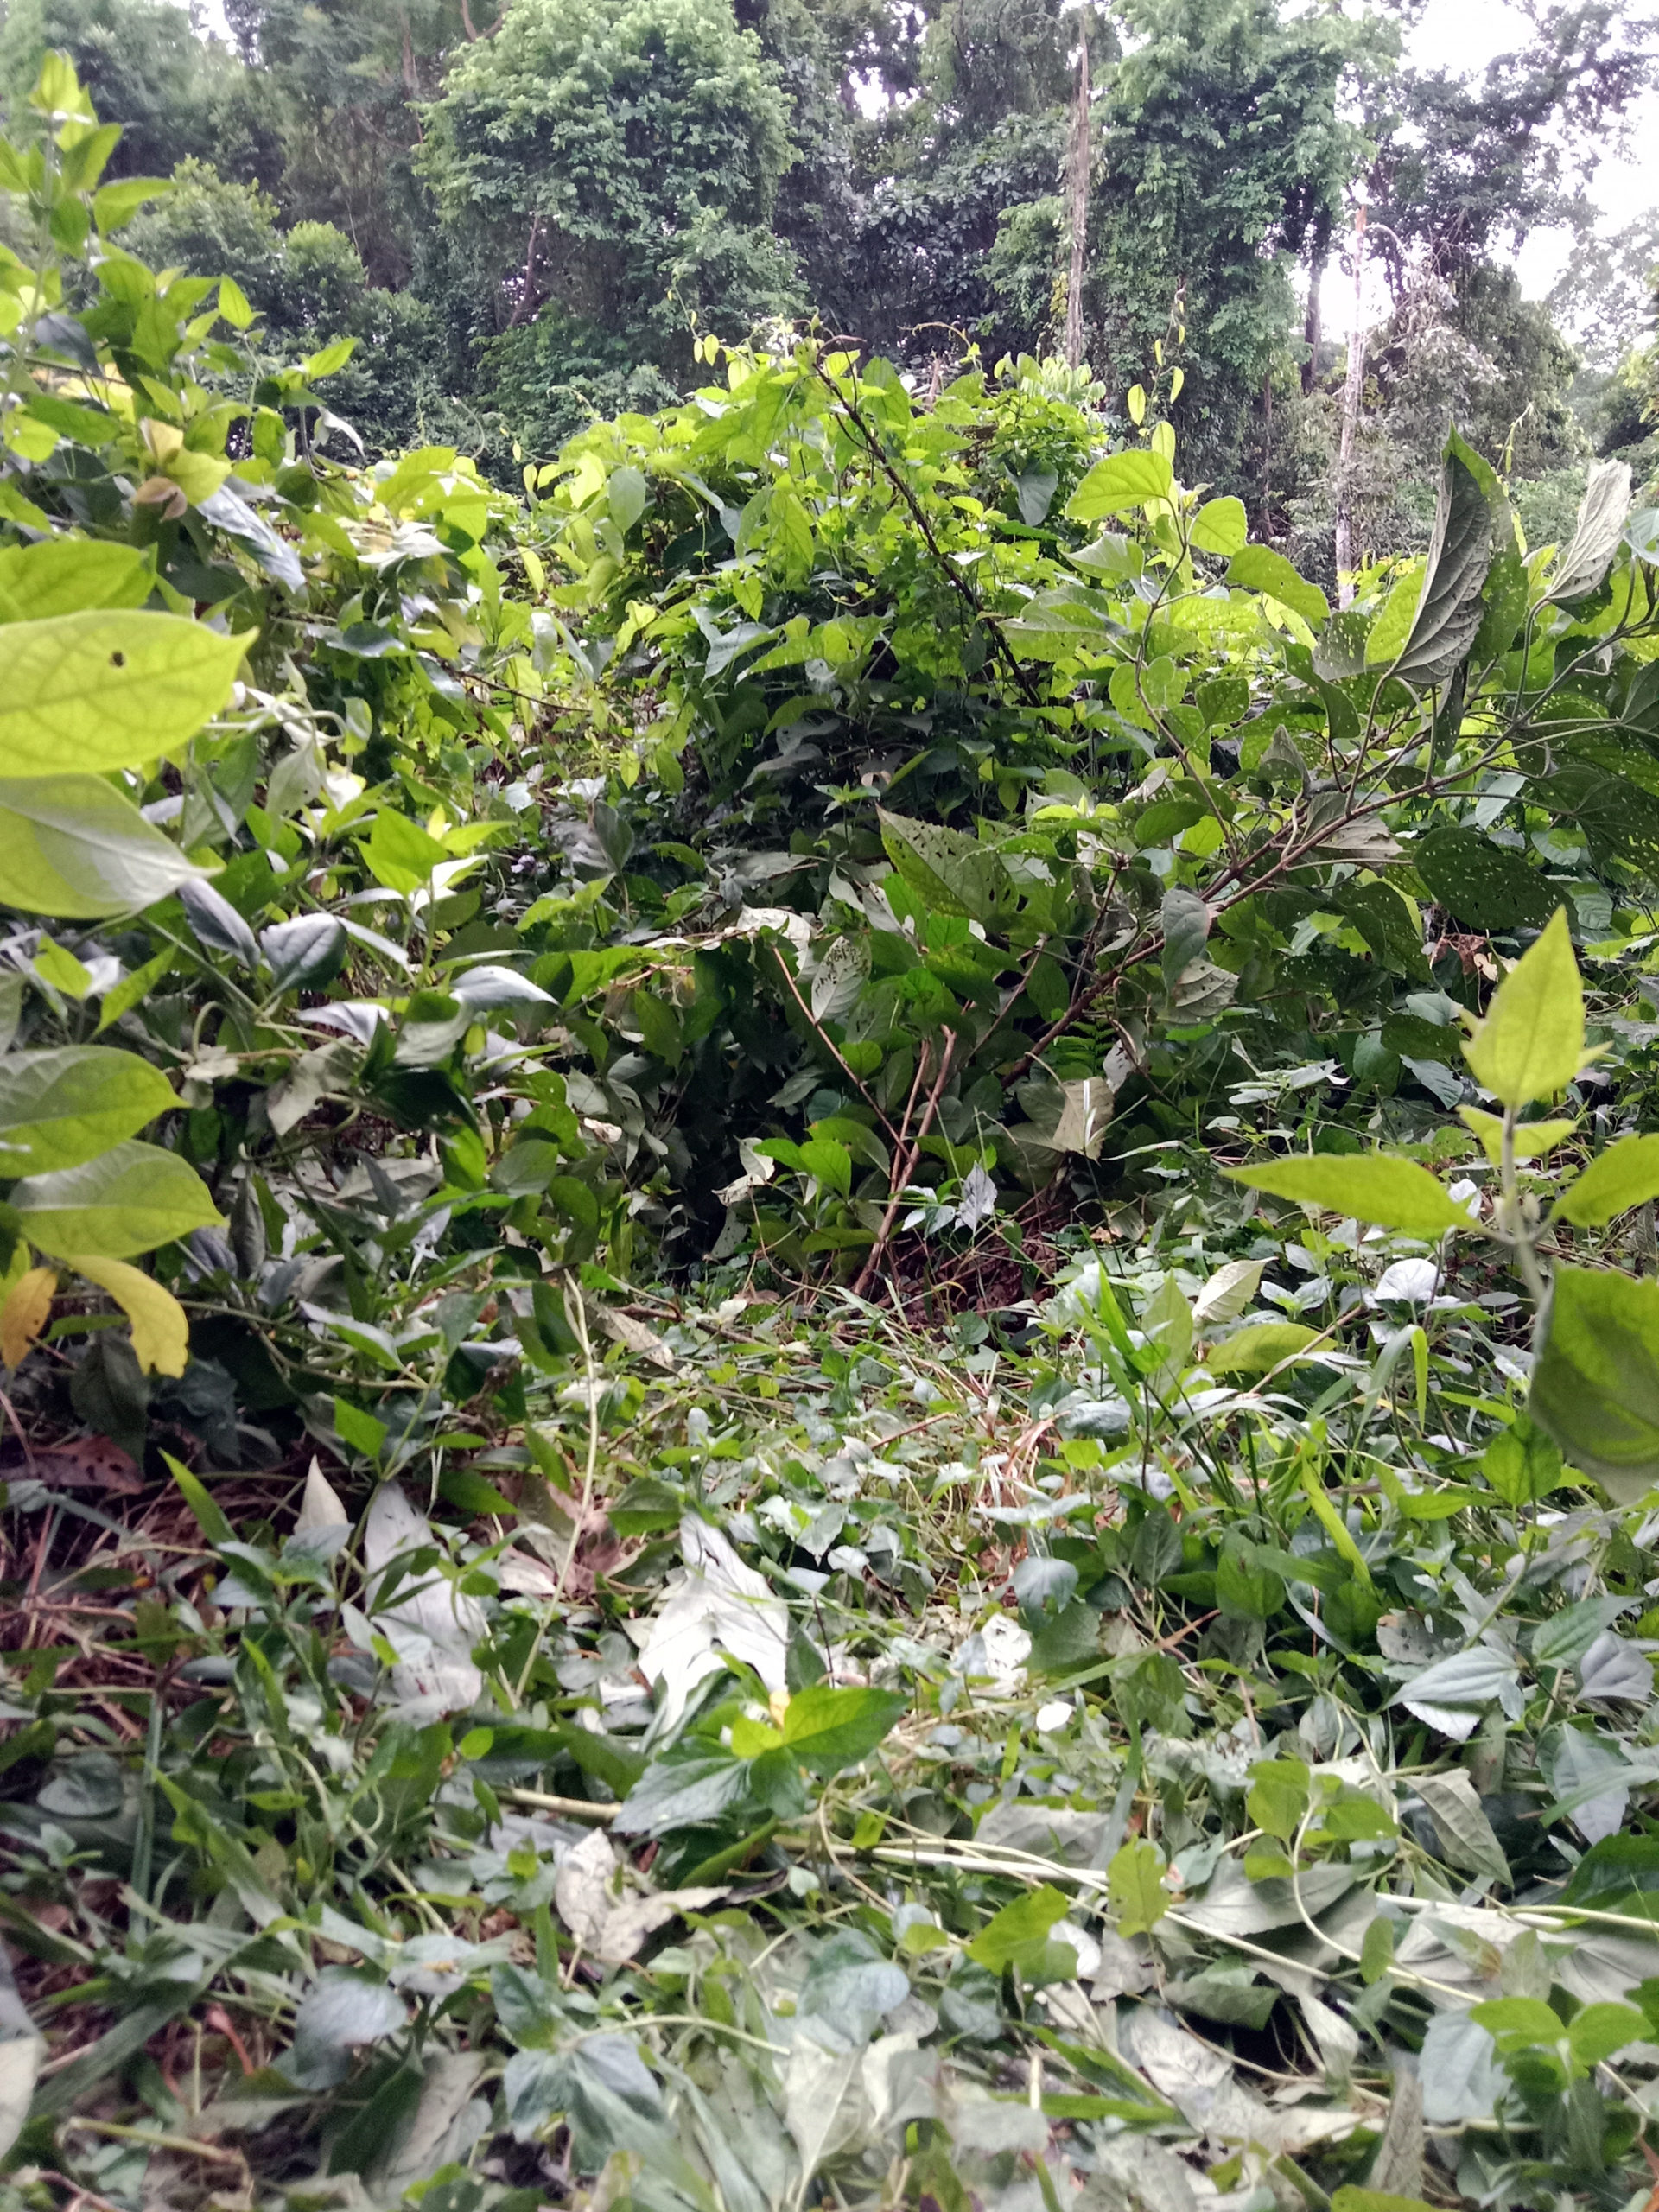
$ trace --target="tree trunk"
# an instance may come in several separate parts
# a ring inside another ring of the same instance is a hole
[[[1321,289],[1328,256],[1328,243],[1322,238],[1316,246],[1310,265],[1309,291],[1303,336],[1308,349],[1308,357],[1300,370],[1301,388],[1305,396],[1313,393],[1318,373],[1318,358],[1322,340]]]
[[[1090,67],[1086,24],[1080,22],[1077,86],[1067,153],[1065,195],[1071,251],[1065,338],[1065,357],[1070,366],[1079,366],[1084,358],[1083,297],[1087,247],[1088,201],[1090,170]]]
[[[1344,609],[1351,604],[1355,594],[1351,575],[1357,563],[1352,525],[1353,459],[1364,379],[1365,335],[1363,326],[1363,293],[1365,261],[1365,207],[1362,205],[1357,212],[1354,246],[1354,303],[1344,398],[1338,473],[1335,532],[1335,559],[1338,574],[1339,606]]]

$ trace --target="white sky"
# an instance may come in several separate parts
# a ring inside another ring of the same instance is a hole
[[[1428,0],[1424,20],[1410,45],[1411,59],[1422,67],[1442,67],[1462,73],[1477,73],[1497,54],[1512,50],[1524,42],[1528,28],[1519,11],[1505,0]],[[1590,186],[1591,197],[1603,211],[1603,229],[1620,231],[1659,201],[1659,99],[1649,95],[1632,115],[1627,150],[1603,160]],[[1568,232],[1540,232],[1529,239],[1516,263],[1528,296],[1542,297],[1562,272],[1572,245]]]

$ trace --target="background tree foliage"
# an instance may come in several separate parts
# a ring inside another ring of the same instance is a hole
[[[63,49],[125,132],[116,158],[124,174],[180,175],[180,192],[146,216],[140,250],[206,275],[232,270],[273,330],[303,345],[347,334],[363,340],[347,398],[359,430],[386,451],[426,435],[457,439],[506,482],[518,451],[543,460],[582,422],[620,406],[654,407],[687,387],[695,333],[734,339],[810,314],[926,378],[976,346],[987,363],[1052,351],[1064,322],[1071,239],[1061,184],[1082,32],[1092,79],[1084,354],[1119,416],[1136,386],[1177,425],[1196,470],[1245,499],[1255,524],[1330,581],[1344,336],[1323,327],[1319,308],[1342,296],[1356,192],[1370,200],[1372,258],[1386,273],[1395,311],[1370,343],[1351,500],[1366,554],[1384,559],[1423,543],[1451,403],[1478,450],[1503,465],[1538,526],[1565,518],[1595,452],[1637,451],[1648,437],[1644,372],[1621,365],[1644,334],[1644,247],[1586,248],[1552,308],[1522,300],[1506,257],[1539,224],[1589,223],[1594,161],[1652,69],[1645,22],[1617,0],[1540,8],[1522,43],[1467,79],[1407,66],[1395,10],[1296,10],[1274,0],[1093,0],[1081,11],[1052,0],[231,0],[232,48],[197,36],[172,0],[13,0],[0,35],[0,87],[21,126],[41,53]],[[1584,334],[1596,361],[1581,377],[1571,347]]]

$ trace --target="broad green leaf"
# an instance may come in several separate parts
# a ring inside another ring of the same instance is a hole
[[[1198,550],[1224,557],[1239,554],[1248,540],[1248,519],[1243,504],[1235,497],[1228,496],[1209,500],[1200,508],[1191,526],[1190,543]]]
[[[1599,588],[1621,539],[1630,505],[1632,477],[1630,465],[1621,461],[1605,461],[1591,470],[1572,539],[1556,565],[1547,595],[1550,601],[1569,601],[1585,598]]]
[[[1565,1118],[1517,1124],[1513,1133],[1513,1154],[1518,1162],[1541,1157],[1573,1135],[1579,1124]],[[1490,1163],[1495,1166],[1502,1164],[1503,1119],[1483,1109],[1462,1104],[1458,1109],[1459,1117],[1478,1140]]]
[[[1224,1170],[1229,1179],[1276,1196],[1430,1240],[1450,1231],[1471,1227],[1471,1218],[1427,1170],[1412,1161],[1382,1154],[1316,1155]]]
[[[0,689],[0,757],[11,776],[53,776],[69,761],[79,771],[102,772],[141,765],[173,751],[226,704],[253,632],[228,636],[175,615],[137,611],[88,611],[9,626],[6,639],[6,682]]]
[[[1543,1343],[1534,1371],[1528,1410],[1573,1464],[1596,1478],[1621,1504],[1637,1503],[1659,1479],[1659,1282],[1562,1265],[1555,1270]]]
[[[1535,2045],[1553,2045],[1563,2038],[1567,2030],[1560,2016],[1539,1998],[1509,1997],[1478,2004],[1471,2008],[1470,2018],[1491,2036],[1501,2051],[1506,2052]],[[1643,2025],[1641,2014],[1633,2015]]]
[[[1410,848],[1409,858],[1433,900],[1465,926],[1488,931],[1542,925],[1555,906],[1558,894],[1520,855],[1465,828],[1448,826],[1433,830]]]
[[[880,810],[879,818],[883,846],[905,882],[937,913],[963,916],[985,923],[994,911],[995,886],[1001,869],[996,855],[976,840],[942,826],[916,821]]]
[[[837,1688],[817,1682],[791,1697],[784,1716],[782,1738],[794,1758],[817,1773],[830,1775],[862,1759],[883,1740],[908,1707],[908,1700],[900,1694],[860,1687]]]
[[[631,466],[624,466],[613,471],[608,479],[607,494],[610,515],[618,530],[626,534],[644,513],[649,496],[648,482],[641,470]]]
[[[1487,1016],[1465,1046],[1465,1056],[1478,1080],[1506,1106],[1517,1107],[1557,1095],[1578,1075],[1584,1054],[1585,1018],[1582,992],[1564,907],[1559,907],[1537,940],[1503,980],[1491,1001]]]
[[[1128,450],[1107,456],[1088,472],[1072,495],[1065,511],[1071,520],[1090,523],[1169,496],[1174,480],[1169,460],[1158,451]]]
[[[150,556],[132,548],[103,541],[60,538],[0,550],[0,621],[7,624],[49,619],[91,609],[120,609],[140,607],[153,588],[154,576]]]
[[[186,881],[205,879],[217,871],[191,862],[162,832],[145,821],[137,807],[98,775],[72,774],[0,779],[0,882],[6,903],[22,911],[67,918],[87,919],[137,911],[171,893]]]
[[[435,868],[454,857],[447,849],[418,824],[384,805],[376,816],[369,835],[360,849],[377,882],[406,895],[429,885]]]
[[[1166,983],[1172,988],[1201,952],[1208,939],[1212,918],[1211,910],[1203,899],[1189,889],[1177,886],[1166,892],[1160,906],[1160,921],[1164,939],[1160,959]]]
[[[1148,1351],[1158,1355],[1151,1373],[1155,1389],[1166,1391],[1173,1388],[1187,1365],[1195,1334],[1194,1316],[1173,1273],[1167,1274],[1141,1315],[1141,1327],[1148,1341]]]
[[[1236,553],[1230,563],[1227,580],[1230,584],[1268,595],[1300,616],[1317,631],[1329,618],[1330,609],[1326,596],[1318,586],[1306,581],[1286,556],[1261,545],[1247,545]]]
[[[1421,556],[1404,563],[1397,573],[1381,609],[1370,625],[1365,639],[1364,656],[1367,664],[1374,670],[1391,665],[1402,650],[1411,631],[1421,597],[1427,563]]]
[[[1157,1847],[1143,1837],[1124,1842],[1108,1865],[1109,1904],[1117,1935],[1126,1938],[1149,1932],[1170,1909],[1171,1898],[1163,1881],[1165,1861]]]
[[[129,1258],[202,1228],[224,1226],[206,1186],[188,1163],[175,1153],[128,1140],[73,1168],[30,1177],[16,1184],[10,1198],[30,1242],[52,1257]]]
[[[1557,1198],[1552,1217],[1584,1227],[1600,1227],[1634,1206],[1659,1196],[1659,1134],[1622,1138],[1596,1157]]]
[[[63,1046],[0,1058],[0,1178],[20,1177],[76,1166],[141,1130],[156,1117],[178,1105],[176,1095],[159,1070],[133,1053],[99,1046]]]
[[[1270,1758],[1259,1761],[1251,1767],[1245,1810],[1251,1823],[1282,1841],[1291,1842],[1309,1808],[1312,1786],[1309,1769],[1304,1762],[1292,1758]]]
[[[1478,1464],[1490,1487],[1512,1507],[1536,1503],[1566,1480],[1560,1451],[1551,1437],[1524,1415],[1489,1443]]]
[[[240,286],[229,276],[220,276],[218,302],[219,315],[236,330],[242,331],[250,328],[255,319],[255,312]]]
[[[348,363],[356,349],[358,342],[356,337],[347,337],[335,341],[308,357],[303,365],[308,378],[314,381],[335,374]]]
[[[1319,1333],[1306,1325],[1288,1321],[1274,1321],[1249,1325],[1211,1350],[1204,1364],[1214,1375],[1262,1374],[1293,1358],[1320,1340]]]
[[[965,1948],[969,1956],[995,1973],[1010,1964],[1020,1964],[1040,1955],[1048,1940],[1050,1929],[1067,1914],[1067,1898],[1053,1886],[1044,1884],[1004,1906]]]
[[[129,1316],[133,1350],[141,1370],[177,1377],[183,1375],[188,1357],[188,1322],[184,1311],[172,1294],[149,1276],[123,1261],[81,1254],[66,1256],[67,1264],[106,1291]]]
[[[92,197],[92,214],[99,229],[107,238],[124,226],[150,200],[165,195],[174,189],[171,181],[154,178],[127,178],[101,187]]]
[[[1567,2041],[1576,2065],[1586,2073],[1636,2040],[1648,2040],[1650,2032],[1645,2014],[1630,2005],[1608,2000],[1587,2005],[1575,2013],[1566,2029]]]
[[[1286,1592],[1283,1580],[1274,1570],[1257,1559],[1256,1547],[1247,1539],[1235,1535],[1225,1541],[1217,1571],[1216,1596],[1218,1609],[1224,1618],[1266,1622],[1281,1608]]]
[[[1445,683],[1466,657],[1486,611],[1481,594],[1493,558],[1496,481],[1488,466],[1453,431],[1445,449],[1437,510],[1422,588],[1410,632],[1393,667],[1395,674],[1420,687]]]
[[[816,1178],[819,1184],[836,1191],[842,1197],[850,1196],[852,1160],[847,1146],[832,1138],[813,1138],[800,1145],[798,1153],[799,1166],[805,1173]]]
[[[91,971],[72,953],[47,937],[43,939],[30,964],[41,981],[69,1000],[79,1001],[90,995],[92,981]]]

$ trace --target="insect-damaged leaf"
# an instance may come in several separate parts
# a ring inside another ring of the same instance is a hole
[[[974,839],[940,825],[915,821],[882,810],[879,813],[882,841],[888,856],[906,884],[935,912],[985,922],[992,913],[1000,866],[996,855]]]

